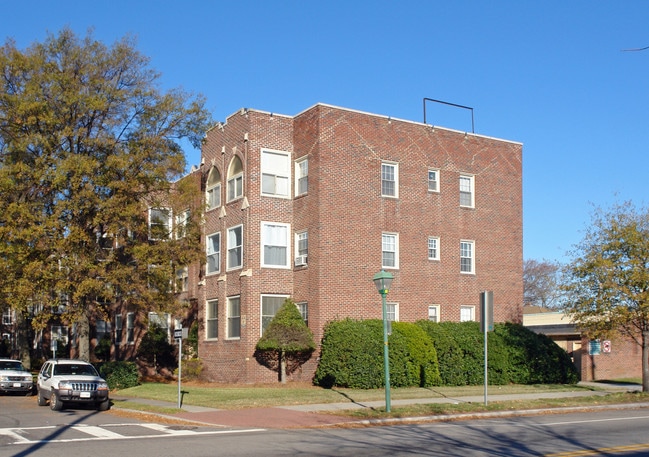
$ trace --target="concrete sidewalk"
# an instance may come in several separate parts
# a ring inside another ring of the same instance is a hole
[[[168,415],[153,414],[169,420],[183,420],[207,425],[242,428],[268,428],[273,429],[322,427],[382,424],[404,422],[420,422],[438,420],[449,420],[473,417],[494,417],[506,415],[513,415],[547,413],[547,410],[494,412],[486,413],[472,413],[452,415],[384,419],[380,420],[361,420],[334,413],[356,409],[380,409],[385,407],[385,401],[351,402],[311,404],[265,408],[248,408],[237,410],[226,410],[187,405],[182,405],[182,411]],[[580,383],[580,385],[594,387],[592,391],[574,391],[497,395],[497,386],[489,386],[486,398],[487,402],[536,399],[567,398],[606,395],[614,392],[637,391],[641,390],[641,386],[636,384]],[[412,404],[485,403],[485,395],[452,398],[444,397],[392,400],[390,404],[394,407]],[[113,409],[125,411],[129,411],[129,403],[147,404],[160,407],[177,408],[178,404],[143,399],[118,396],[112,397]],[[628,408],[649,407],[649,403],[636,403],[628,405],[610,405],[611,408]],[[594,407],[556,408],[558,410],[582,410]]]

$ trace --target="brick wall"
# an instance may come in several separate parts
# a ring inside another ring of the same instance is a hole
[[[220,170],[223,181],[222,207],[205,213],[205,235],[220,231],[224,248],[227,227],[244,224],[244,268],[227,273],[223,261],[220,274],[205,277],[205,284],[199,288],[199,301],[219,299],[219,339],[207,341],[200,337],[199,351],[208,379],[225,382],[268,382],[277,380],[277,374],[259,365],[254,358],[254,347],[261,334],[260,295],[265,294],[291,295],[295,302],[308,302],[309,326],[319,342],[324,324],[338,318],[381,318],[381,298],[371,280],[381,268],[382,232],[398,233],[399,268],[388,270],[396,277],[386,300],[398,304],[400,321],[427,319],[429,305],[440,305],[441,320],[459,321],[461,305],[475,305],[475,317],[479,318],[479,293],[484,290],[494,290],[494,320],[520,322],[522,298],[522,148],[521,144],[318,104],[294,117],[242,110],[208,132],[203,150],[204,176],[213,165]],[[292,153],[291,159],[309,158],[308,194],[293,199],[261,196],[260,152],[263,147]],[[290,268],[261,268],[261,221],[291,224]],[[235,155],[243,161],[245,205],[242,198],[226,204],[225,191],[228,166]],[[235,295],[241,296],[241,339],[226,339],[226,297]],[[381,197],[381,161],[398,164],[398,198]],[[294,231],[307,230],[309,239],[308,267],[293,267]],[[459,174],[474,175],[475,208],[459,207]],[[460,274],[460,240],[475,241],[475,274]],[[429,235],[440,238],[440,260],[428,260],[427,244]],[[428,192],[428,168],[440,170],[440,192]],[[292,377],[309,381],[316,366],[315,357]],[[204,308],[198,314],[203,323]]]

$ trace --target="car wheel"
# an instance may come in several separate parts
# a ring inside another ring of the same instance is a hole
[[[42,391],[39,388],[37,395],[37,402],[38,406],[46,406],[47,402],[47,400],[43,395]]]
[[[50,409],[54,411],[58,411],[63,409],[63,403],[55,392],[52,392],[50,398]]]
[[[111,400],[107,399],[103,401],[98,403],[97,406],[97,410],[100,411],[106,411],[110,409],[110,401]]]

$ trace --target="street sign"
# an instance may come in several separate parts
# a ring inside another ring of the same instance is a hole
[[[177,339],[181,339],[183,335],[183,329],[181,328],[178,328],[174,329],[174,338]]]

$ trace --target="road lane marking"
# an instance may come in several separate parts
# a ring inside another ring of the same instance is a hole
[[[649,443],[644,443],[642,444],[636,444],[620,446],[592,449],[569,451],[557,453],[544,454],[544,457],[582,457],[593,456],[610,455],[610,453],[615,453],[637,451],[641,451],[649,449]]]

